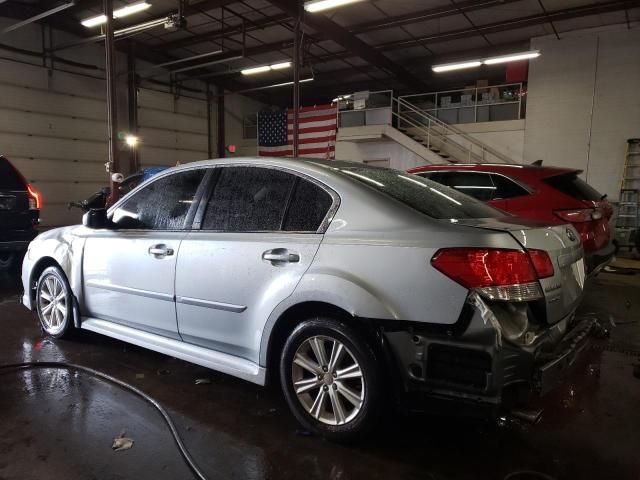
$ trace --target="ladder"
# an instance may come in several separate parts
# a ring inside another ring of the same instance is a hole
[[[640,207],[640,138],[633,138],[627,140],[626,150],[621,182],[618,213],[616,219],[616,237],[620,246],[636,246],[640,245],[640,238],[636,238],[640,233],[638,232]]]

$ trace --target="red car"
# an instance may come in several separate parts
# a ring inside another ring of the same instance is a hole
[[[588,271],[593,274],[606,265],[615,252],[608,222],[614,211],[605,197],[577,176],[583,171],[575,169],[530,165],[481,164],[457,164],[455,165],[431,165],[410,169],[409,173],[417,174],[470,195],[495,207],[515,215],[552,224],[571,223],[581,235]]]

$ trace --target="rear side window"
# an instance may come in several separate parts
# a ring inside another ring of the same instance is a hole
[[[452,172],[442,172],[437,181],[443,184],[453,188],[484,202],[489,201],[493,198],[494,192],[496,188],[493,183],[490,175],[486,173],[464,172],[450,171]]]
[[[333,201],[331,196],[323,189],[309,181],[299,178],[288,210],[283,229],[286,231],[292,231],[313,232],[317,231],[331,206]]]
[[[26,186],[22,178],[6,158],[0,156],[0,190],[8,190],[12,191],[17,190],[22,191],[26,190]]]
[[[501,175],[492,174],[491,177],[496,188],[494,194],[493,199],[506,199],[530,194],[527,190],[515,182]]]
[[[189,210],[192,205],[199,185],[205,173],[205,169],[200,169],[175,173],[153,181],[129,198],[113,212],[112,220],[119,228],[128,229],[161,230],[180,230],[185,228],[185,223]]]
[[[288,199],[294,184],[295,177],[288,173],[273,169],[254,167],[221,167],[219,176],[206,208],[202,229],[231,232],[280,231]]]
[[[602,199],[602,195],[596,190],[578,177],[577,173],[568,173],[543,179],[544,182],[553,188],[567,195],[579,200],[598,201]]]
[[[453,189],[427,179],[395,170],[381,168],[349,167],[340,169],[340,171],[354,180],[362,183],[424,214],[437,219],[493,218],[504,217],[504,212],[499,211],[473,198]]]

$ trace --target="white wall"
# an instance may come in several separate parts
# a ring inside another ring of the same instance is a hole
[[[510,121],[478,122],[478,123],[457,124],[455,127],[474,138],[482,142],[508,157],[515,163],[522,163],[523,159],[525,128],[525,120],[512,120]],[[462,144],[464,140],[455,135],[451,135],[450,137]]]
[[[0,48],[0,153],[6,155],[43,195],[44,205],[41,215],[42,226],[54,226],[77,223],[82,219],[80,210],[67,210],[67,202],[85,198],[110,182],[104,165],[107,160],[106,89],[104,78],[104,50],[102,44],[89,44],[61,51],[59,57],[88,65],[80,66],[56,62],[53,69],[48,61],[45,67],[40,56],[11,51],[12,47],[37,53],[42,51],[42,33],[40,25],[32,24],[3,36]],[[207,158],[207,111],[205,95],[187,91],[182,95],[175,95],[160,85],[146,85],[139,90],[138,118],[140,143],[140,166],[171,165]],[[227,98],[227,143],[251,144],[253,148],[245,148],[244,154],[256,155],[255,141],[243,142],[241,120],[245,114],[259,110],[263,106],[245,97],[235,95]],[[125,132],[129,130],[127,102],[126,56],[116,53],[118,116],[118,131]],[[122,173],[129,173],[129,148],[122,144],[120,158]],[[53,31],[53,38],[56,45],[78,39],[63,32]],[[213,104],[211,125],[214,156],[216,149],[216,104]],[[12,19],[0,18],[0,30],[17,22]],[[204,89],[203,82],[186,82],[186,87]],[[137,61],[139,70],[148,69],[149,64]]]
[[[575,32],[558,40],[554,37],[532,39],[531,46],[541,51],[542,55],[530,63],[524,153],[526,163],[542,158],[546,164],[584,169],[584,178],[597,189],[617,200],[627,138],[640,137],[640,28],[621,26],[594,31]]]
[[[340,160],[357,161],[361,162],[369,160],[384,160],[389,159],[389,167],[401,170],[406,170],[413,167],[427,164],[424,159],[409,150],[398,143],[391,141],[359,142],[338,141],[336,144],[336,159]]]

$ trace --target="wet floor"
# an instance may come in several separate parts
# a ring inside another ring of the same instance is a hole
[[[194,458],[211,479],[368,479],[497,479],[640,479],[640,379],[633,377],[633,367],[640,359],[640,274],[632,275],[603,274],[590,283],[580,313],[615,322],[610,339],[599,340],[571,376],[569,382],[543,399],[544,417],[536,427],[510,423],[500,425],[469,419],[431,416],[393,417],[376,434],[357,446],[336,445],[300,431],[275,388],[263,388],[159,354],[93,334],[85,334],[73,341],[44,339],[33,314],[18,305],[18,279],[7,275],[0,276],[0,364],[49,360],[66,361],[95,368],[130,383],[156,398],[169,410]],[[157,412],[135,395],[83,373],[48,369],[0,374],[0,479],[193,479],[178,453],[169,433]],[[132,450],[112,452],[112,439],[123,434],[135,440]],[[537,471],[547,476],[509,475],[519,471]],[[209,379],[210,383],[194,384],[200,378]]]

